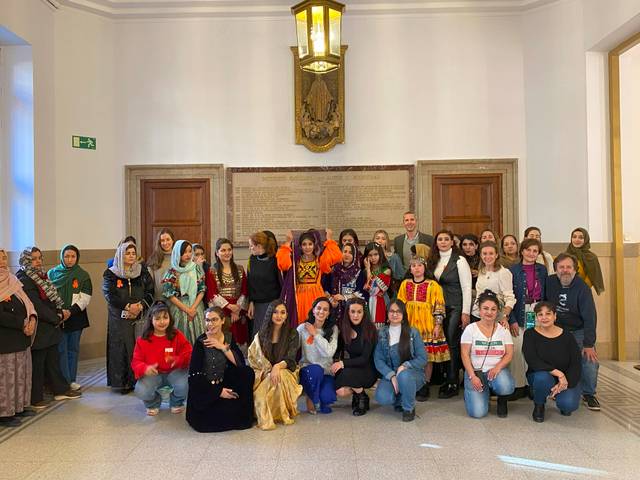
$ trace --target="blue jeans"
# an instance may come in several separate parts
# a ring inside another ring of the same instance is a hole
[[[142,400],[146,408],[159,408],[161,404],[161,396],[157,390],[162,387],[169,386],[174,388],[170,395],[170,407],[176,407],[184,405],[188,390],[188,372],[184,369],[177,369],[167,373],[162,373],[157,375],[149,376],[145,375],[136,381],[135,390],[136,396]]]
[[[538,405],[545,405],[547,399],[553,386],[557,383],[557,379],[547,371],[535,371],[527,375],[529,385],[533,387],[534,403]],[[578,409],[581,395],[580,387],[577,386],[563,391],[556,396],[556,405],[561,412],[569,413]]]
[[[375,398],[378,403],[382,405],[400,405],[404,411],[408,412],[413,410],[415,406],[415,401],[416,391],[422,387],[425,383],[424,372],[413,369],[408,369],[402,371],[397,377],[399,393],[396,395],[391,381],[384,378],[380,379],[375,392]]]
[[[489,408],[490,390],[499,396],[504,396],[512,394],[515,389],[515,382],[509,370],[505,368],[501,370],[497,376],[492,380],[487,380],[490,389],[485,388],[480,392],[476,391],[473,387],[467,373],[464,374],[464,398],[466,411],[470,417],[477,418],[481,418],[487,415]]]
[[[306,395],[311,399],[314,405],[320,404],[320,411],[324,413],[328,413],[332,410],[328,407],[337,401],[335,389],[334,377],[330,375],[325,375],[324,370],[320,365],[313,364],[303,367],[300,371],[300,382]]]
[[[61,371],[68,383],[76,382],[79,353],[80,341],[83,329],[74,331],[68,332],[64,332],[61,340],[58,345],[58,349],[60,356],[60,363]]]
[[[582,360],[581,393],[584,395],[595,395],[596,391],[599,366],[599,362],[591,362],[582,354],[584,335],[584,330],[571,331],[575,339],[581,352]]]

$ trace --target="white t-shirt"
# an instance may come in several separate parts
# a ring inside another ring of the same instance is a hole
[[[461,338],[461,344],[471,344],[470,358],[474,369],[478,371],[481,367],[483,372],[487,372],[493,368],[499,363],[506,352],[506,345],[513,345],[512,338],[510,332],[499,324],[497,324],[490,343],[489,338],[484,335],[479,328],[477,322],[468,325],[464,331]]]

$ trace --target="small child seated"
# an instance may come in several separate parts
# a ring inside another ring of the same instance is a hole
[[[156,301],[149,310],[142,335],[137,339],[133,354],[132,367],[136,380],[135,393],[144,403],[148,416],[154,416],[158,414],[162,399],[158,390],[162,387],[171,387],[170,402],[171,412],[177,414],[184,411],[184,404],[188,389],[188,368],[192,351],[192,347],[182,332],[175,328],[167,306],[163,301]]]

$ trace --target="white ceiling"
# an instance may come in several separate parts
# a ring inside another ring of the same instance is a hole
[[[41,0],[58,8],[75,8],[112,18],[167,18],[190,17],[273,17],[290,15],[290,7],[298,2],[293,0],[123,0]],[[560,0],[350,0],[346,2],[346,15],[397,14],[463,13],[509,14],[534,9]]]

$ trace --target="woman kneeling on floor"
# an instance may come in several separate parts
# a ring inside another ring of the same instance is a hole
[[[173,319],[170,315],[168,307],[164,302],[158,301],[153,304],[148,313],[142,336],[137,339],[131,366],[137,381],[135,388],[135,394],[143,401],[149,416],[154,416],[158,414],[162,399],[158,389],[167,386],[173,389],[170,395],[170,402],[171,412],[177,414],[184,411],[184,403],[187,393],[187,370],[191,356],[192,348],[184,334],[175,328]]]
[[[539,423],[544,421],[545,413],[545,404],[548,397],[555,399],[556,404],[562,415],[569,416],[574,411],[578,409],[581,395],[580,381],[581,375],[581,352],[572,333],[555,325],[556,315],[556,306],[550,302],[545,301],[537,303],[534,309],[536,316],[536,327],[525,330],[522,351],[528,366],[527,376],[528,382],[533,388],[534,401],[533,420]]]
[[[352,412],[354,416],[364,415],[369,409],[369,398],[365,390],[372,387],[378,378],[373,362],[373,353],[377,338],[377,331],[369,316],[365,300],[357,297],[349,300],[346,305],[345,311],[340,324],[340,344],[338,360],[330,367],[335,376],[336,395],[343,396],[352,395]]]
[[[214,432],[247,429],[253,425],[253,394],[254,372],[250,367],[246,366],[244,358],[230,331],[224,332],[223,328],[225,321],[223,308],[210,306],[205,312],[205,333],[198,338],[194,344],[189,373],[189,391],[186,418],[191,427],[200,432]]]
[[[500,303],[495,293],[489,289],[480,294],[477,301],[480,320],[467,326],[461,337],[461,357],[465,369],[464,382],[464,395],[465,405],[468,415],[475,418],[480,418],[488,415],[490,391],[494,392],[497,396],[497,416],[503,418],[507,416],[507,396],[511,395],[515,388],[514,380],[507,367],[513,356],[513,343],[510,332],[496,321],[500,310]]]
[[[331,406],[336,400],[335,384],[331,369],[334,355],[337,349],[338,339],[338,328],[329,320],[330,305],[328,297],[320,297],[314,301],[305,323],[298,325],[297,330],[300,336],[300,342],[302,354],[300,376],[300,382],[306,395],[307,412],[311,414],[316,414],[318,409],[323,413],[331,413]]]
[[[382,377],[376,389],[375,396],[376,401],[383,405],[394,405],[394,410],[403,412],[402,419],[405,423],[415,419],[415,403],[416,391],[425,384],[424,370],[427,363],[427,354],[419,332],[409,324],[404,303],[396,299],[390,303],[387,313],[388,323],[379,332],[378,342],[374,354],[375,366]]]
[[[248,356],[249,364],[255,373],[254,392],[254,407],[259,429],[266,430],[275,429],[275,422],[281,422],[286,425],[294,424],[294,417],[298,415],[297,400],[302,391],[302,386],[298,383],[299,373],[296,357],[300,342],[298,332],[289,325],[287,308],[281,300],[274,300],[269,304],[260,330],[249,347]]]

